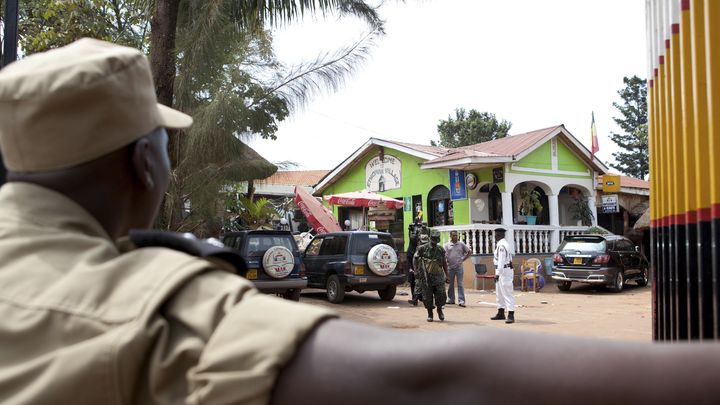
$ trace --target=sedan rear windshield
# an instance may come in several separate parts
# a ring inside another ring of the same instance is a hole
[[[290,235],[249,235],[248,238],[247,250],[249,255],[256,254],[262,254],[270,248],[274,246],[282,246],[292,251],[296,250],[293,239]]]
[[[353,248],[352,250],[353,254],[360,254],[364,255],[368,253],[373,246],[380,244],[385,244],[394,247],[393,237],[389,235],[365,234],[361,235],[355,235],[353,243]]]
[[[559,252],[564,253],[588,253],[605,252],[606,248],[606,244],[605,240],[599,239],[577,239],[573,240],[566,240],[562,243],[558,249]]]

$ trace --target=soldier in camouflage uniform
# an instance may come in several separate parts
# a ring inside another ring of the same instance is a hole
[[[448,278],[448,269],[444,249],[438,245],[440,238],[438,231],[432,230],[430,234],[430,242],[418,247],[414,257],[414,267],[416,270],[416,277],[422,273],[423,282],[419,283],[423,286],[423,301],[428,313],[427,322],[433,322],[433,297],[437,308],[438,317],[442,322],[445,318],[442,310],[447,298],[445,287],[445,282]]]
[[[418,300],[423,301],[423,293],[425,289],[425,283],[426,277],[424,268],[419,268],[415,262],[415,254],[418,248],[430,242],[429,236],[425,227],[420,231],[420,235],[418,238],[418,245],[414,251],[413,256],[410,260],[412,261],[413,265],[413,270],[415,281],[415,286],[413,290],[413,296]],[[411,303],[415,305],[415,303]]]

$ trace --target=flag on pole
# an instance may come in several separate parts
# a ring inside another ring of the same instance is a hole
[[[599,147],[596,128],[594,116],[594,112],[592,112],[591,133],[591,158],[593,158],[595,154],[595,153],[599,151]]]

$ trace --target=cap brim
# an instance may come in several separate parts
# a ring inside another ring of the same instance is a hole
[[[191,126],[193,122],[193,118],[188,115],[159,103],[157,105],[161,121],[160,126],[167,128],[186,128]]]

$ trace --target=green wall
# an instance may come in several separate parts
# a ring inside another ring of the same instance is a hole
[[[584,161],[579,158],[565,145],[559,141],[557,142],[558,150],[558,169],[564,171],[582,172],[586,172],[588,168]]]
[[[517,166],[538,169],[552,170],[551,141],[548,141],[526,156],[514,165]]]
[[[420,164],[426,161],[417,157],[389,148],[385,148],[385,155],[390,155],[398,158],[401,162],[402,177],[401,188],[378,193],[401,201],[405,197],[410,197],[421,194],[423,207],[423,220],[427,221],[428,194],[432,188],[438,185],[443,185],[449,188],[449,171],[445,169],[438,169],[420,170]],[[365,166],[378,152],[378,148],[374,148],[367,154],[336,182],[323,191],[323,195],[336,194],[361,190],[365,188]],[[454,219],[454,224],[469,224],[469,203],[466,199],[453,201]],[[492,169],[475,172],[480,181],[492,181]],[[404,211],[404,230],[412,221],[412,208],[408,211]],[[334,215],[338,215],[337,205],[334,209]],[[409,241],[405,240],[406,248]]]
[[[589,178],[592,176],[588,172],[588,167],[584,161],[577,156],[564,144],[559,139],[557,142],[557,159],[558,165],[557,170],[567,172],[577,172],[577,175],[561,173],[541,173],[523,171],[522,168],[527,168],[547,170],[552,170],[551,140],[547,142],[514,164],[515,169],[509,170],[512,173],[524,173],[542,177],[584,178]]]

